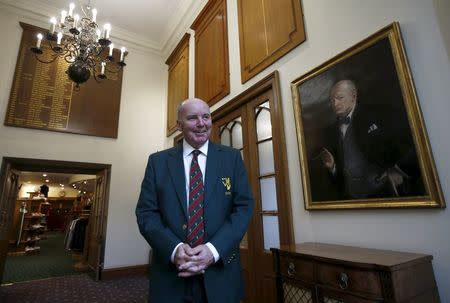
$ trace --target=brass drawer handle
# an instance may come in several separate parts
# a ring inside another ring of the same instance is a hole
[[[287,272],[289,276],[293,276],[295,273],[295,264],[293,262],[289,262],[288,268]]]
[[[347,274],[342,272],[340,275],[338,283],[339,287],[344,290],[345,289],[348,287],[348,281],[349,279]]]

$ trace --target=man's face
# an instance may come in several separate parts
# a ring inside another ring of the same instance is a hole
[[[212,122],[211,120],[210,109],[206,103],[198,99],[192,99],[185,102],[181,111],[179,119],[177,122],[178,129],[182,132],[187,143],[188,143],[193,147],[197,149],[201,147],[209,138],[211,131]]]
[[[334,87],[331,93],[330,98],[333,108],[335,112],[338,117],[346,117],[354,107],[356,102],[356,91],[350,86],[344,82],[338,82]]]

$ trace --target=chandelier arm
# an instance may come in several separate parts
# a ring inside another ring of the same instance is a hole
[[[86,59],[86,63],[88,64],[89,68],[91,68],[94,72],[95,70],[95,68],[96,64],[94,59],[90,56]]]
[[[56,46],[52,44],[53,43],[49,40],[47,40],[48,42],[49,47],[51,52],[53,53],[55,57],[63,57],[67,54],[68,50],[65,44],[62,48],[56,44]],[[50,61],[51,62],[55,61],[54,60]]]
[[[94,78],[98,84],[99,83],[102,81],[100,81],[95,73],[95,71],[93,74]]]
[[[64,45],[64,47],[60,53],[57,54],[61,57],[64,57],[68,55],[70,53],[70,49],[66,46],[68,45]]]
[[[69,53],[66,55],[69,56],[74,60],[70,62],[75,62],[77,56],[77,52],[73,50],[69,50]]]
[[[67,63],[72,63],[76,61],[74,60],[73,60],[73,56],[71,52],[70,53],[65,55],[64,58]],[[72,60],[70,60],[71,58]]]
[[[58,56],[56,53],[53,57],[52,55],[52,59],[48,61],[44,60],[42,60],[37,56],[39,55],[35,54],[35,57],[39,62],[47,64],[54,62],[58,57]]]
[[[99,50],[96,55],[96,56],[100,58],[101,53],[109,46],[105,45],[103,46],[101,46]]]
[[[49,50],[53,50],[54,46],[51,41],[50,39],[45,39],[46,42],[47,40],[48,47],[51,49]]]

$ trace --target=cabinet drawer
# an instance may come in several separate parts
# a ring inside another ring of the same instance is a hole
[[[280,274],[293,279],[297,279],[310,282],[313,281],[314,273],[314,265],[312,261],[308,261],[300,259],[287,255],[280,255]]]
[[[377,303],[386,302],[382,298],[376,299],[371,299],[361,296],[354,295],[348,292],[342,291],[336,291],[320,287],[318,287],[317,294],[318,298],[318,302],[331,303]]]
[[[331,265],[322,263],[317,263],[317,279],[319,283],[337,289],[353,292],[372,294],[381,297],[383,296],[381,281],[378,273],[373,271],[362,270],[340,266]]]

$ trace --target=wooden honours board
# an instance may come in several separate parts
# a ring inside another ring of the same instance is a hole
[[[69,64],[62,57],[49,64],[41,63],[30,50],[36,43],[36,35],[40,32],[45,35],[46,30],[20,22],[23,31],[10,97],[4,124],[10,126],[38,129],[79,134],[113,138],[117,138],[122,78],[122,70],[117,74],[106,72],[108,79],[97,83],[93,76],[86,82],[80,85],[80,89],[76,91],[75,86],[66,73]],[[42,41],[41,47],[44,53],[43,60],[49,60],[51,52],[46,41]],[[116,62],[120,52],[115,49],[114,55]]]

